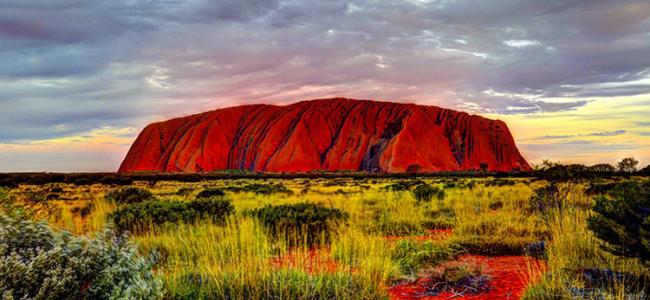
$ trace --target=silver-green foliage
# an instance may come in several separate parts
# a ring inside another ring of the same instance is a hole
[[[135,245],[123,236],[117,236],[107,229],[93,238],[77,236],[65,231],[54,231],[44,222],[37,222],[26,220],[14,219],[0,214],[0,295],[4,299],[162,299],[162,281],[151,272],[152,260],[140,256]]]

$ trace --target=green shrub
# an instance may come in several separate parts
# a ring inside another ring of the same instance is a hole
[[[609,194],[610,198],[601,196],[597,199],[593,209],[597,214],[588,219],[588,227],[599,238],[608,243],[603,247],[608,251],[618,256],[638,258],[645,263],[650,263],[650,179],[644,182],[628,181],[617,185]]]
[[[125,187],[116,189],[109,191],[104,198],[108,201],[114,202],[118,204],[126,204],[137,203],[151,200],[155,199],[154,195],[148,190],[136,187]]]
[[[119,208],[110,215],[116,230],[138,232],[152,227],[163,225],[167,223],[176,223],[180,222],[189,223],[202,219],[208,219],[214,222],[219,223],[224,222],[226,218],[234,212],[234,208],[229,200],[221,198],[201,198],[190,202],[182,201],[167,201],[157,200],[138,203],[127,205]]]
[[[382,189],[389,191],[404,191],[409,190],[409,186],[402,182],[397,182],[399,183],[394,183],[383,187]]]
[[[420,184],[412,191],[413,197],[419,202],[427,202],[431,201],[434,196],[440,201],[444,200],[445,194],[444,190],[437,187],[432,186],[428,184]]]
[[[408,181],[402,181],[395,183],[393,183],[383,187],[382,189],[389,191],[405,191],[409,190],[414,186],[420,185],[425,183],[421,180],[410,180]]]
[[[207,188],[209,189],[205,189],[198,193],[196,197],[197,199],[204,198],[221,197],[225,196],[225,192],[223,190],[216,188]]]
[[[268,231],[273,237],[285,239],[290,244],[305,242],[310,245],[329,241],[333,232],[339,224],[350,216],[345,212],[335,208],[329,208],[322,205],[306,202],[294,204],[287,204],[275,206],[266,206],[253,211],[252,213]]]
[[[242,186],[234,186],[226,187],[226,190],[234,192],[248,192],[265,195],[269,195],[277,193],[281,193],[292,194],[293,192],[281,183],[275,184],[270,184],[252,183],[254,184],[249,184]]]
[[[494,186],[499,187],[508,186],[512,186],[516,184],[516,181],[505,179],[498,178],[486,182],[485,185],[487,187]]]
[[[0,214],[0,290],[4,299],[162,299],[162,283],[151,271],[152,261],[138,255],[136,246],[125,237],[115,236],[111,231],[105,231],[94,238],[74,236],[65,231],[55,232],[46,223],[12,219]]]
[[[589,186],[585,189],[585,194],[590,195],[602,195],[606,194],[610,191],[615,187],[616,187],[617,183],[613,182],[611,183],[602,183],[590,182]]]
[[[194,190],[193,188],[189,187],[181,187],[181,188],[177,190],[176,195],[180,196],[185,197],[191,194]]]

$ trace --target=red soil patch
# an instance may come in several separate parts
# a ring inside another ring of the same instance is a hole
[[[324,248],[320,249],[316,248],[317,249],[309,249],[305,251],[301,249],[291,250],[286,254],[271,259],[271,264],[278,268],[290,268],[303,270],[309,273],[336,272],[339,268],[338,262],[332,259],[329,254],[329,250]]]
[[[433,229],[431,230],[427,230],[428,235],[416,236],[385,236],[385,238],[392,241],[393,240],[410,239],[418,241],[435,240],[440,240],[445,239],[449,237],[453,234],[453,229]]]
[[[426,278],[420,278],[413,282],[397,285],[390,288],[389,293],[392,300],[402,299],[406,300],[419,299],[431,300],[436,299],[446,299],[450,298],[461,299],[520,299],[525,289],[529,282],[538,280],[538,278],[531,278],[528,273],[529,268],[536,274],[540,270],[545,270],[545,264],[537,259],[524,256],[502,256],[490,257],[475,255],[464,255],[459,258],[460,261],[472,261],[478,264],[482,264],[486,266],[486,271],[492,277],[491,284],[492,288],[489,292],[475,295],[468,294],[461,296],[457,296],[449,292],[441,293],[435,296],[429,296],[423,297],[426,290],[423,285],[426,281]]]

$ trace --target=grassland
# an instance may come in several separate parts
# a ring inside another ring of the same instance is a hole
[[[130,235],[142,254],[157,256],[156,274],[162,278],[165,286],[165,298],[172,299],[334,299],[382,299],[400,296],[390,292],[391,287],[414,281],[428,270],[467,254],[494,255],[524,255],[527,248],[544,243],[541,262],[530,256],[523,272],[527,281],[522,297],[528,299],[558,299],[574,297],[617,299],[643,299],[646,295],[627,289],[624,282],[613,282],[595,291],[591,289],[580,269],[605,269],[648,277],[650,273],[638,260],[618,258],[600,249],[601,244],[587,228],[586,220],[591,214],[592,197],[585,194],[586,182],[562,186],[569,190],[565,207],[542,214],[531,209],[530,199],[535,189],[547,185],[546,181],[529,179],[459,178],[422,178],[418,179],[364,178],[297,179],[229,179],[194,182],[162,181],[136,181],[132,185],[149,190],[159,199],[170,201],[189,201],[206,188],[224,189],[236,210],[223,224],[204,220],[185,224],[164,224]],[[54,227],[80,235],[92,235],[111,225],[109,215],[118,208],[118,204],[106,200],[104,194],[118,186],[103,184],[80,185],[57,183],[39,185],[23,185],[2,191],[25,204],[28,197],[46,197],[50,206],[30,218],[45,218]],[[350,216],[336,231],[330,241],[313,245],[298,235],[281,239],[271,236],[250,211],[269,205],[293,204],[305,201],[344,211]],[[398,190],[386,188],[390,185],[418,180],[444,190],[444,197],[418,202],[410,189]],[[267,194],[243,191],[239,188],[252,183],[284,185],[289,191]],[[447,236],[436,236],[450,229],[453,233]]]

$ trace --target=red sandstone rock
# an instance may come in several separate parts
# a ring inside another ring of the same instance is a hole
[[[397,172],[417,169],[422,172],[480,169],[482,163],[487,163],[489,171],[530,170],[530,166],[520,154],[508,129],[504,122],[433,106],[336,98],[298,102],[287,106],[251,105],[226,108],[147,125],[137,138],[120,167],[119,172],[148,171],[179,172],[196,172],[231,169],[274,172],[290,172],[351,170]]]

